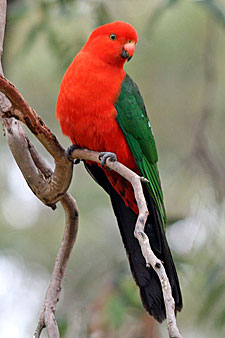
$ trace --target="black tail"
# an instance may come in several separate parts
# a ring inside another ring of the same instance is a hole
[[[92,176],[104,189],[110,196],[112,204],[118,223],[125,248],[127,252],[132,273],[136,282],[139,287],[142,301],[145,308],[157,321],[161,322],[166,318],[165,308],[161,286],[159,279],[155,271],[151,268],[146,268],[146,263],[137,240],[134,236],[134,230],[137,218],[137,216],[130,208],[126,207],[122,199],[113,188],[109,182],[103,170],[99,167],[95,165],[88,166],[85,162],[85,167]],[[145,195],[150,213],[145,228],[145,233],[148,235],[152,249],[155,254],[164,264],[165,269],[171,285],[173,297],[175,302],[175,310],[179,312],[182,308],[182,298],[178,279],[176,271],[170,251],[158,212],[150,195],[146,190]]]

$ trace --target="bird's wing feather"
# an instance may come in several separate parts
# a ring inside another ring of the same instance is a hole
[[[125,137],[129,147],[134,157],[138,167],[144,177],[146,177],[149,181],[147,185],[148,190],[152,197],[157,207],[162,220],[163,225],[165,226],[166,218],[163,200],[163,197],[160,180],[157,166],[158,156],[154,138],[149,119],[148,118],[143,100],[137,86],[127,74],[122,84],[120,95],[115,105],[117,111],[117,115],[116,119]]]

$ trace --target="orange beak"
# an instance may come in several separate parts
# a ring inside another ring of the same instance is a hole
[[[128,62],[132,57],[134,53],[135,49],[135,42],[131,41],[133,42],[128,42],[123,46],[123,50],[121,55],[122,57],[127,59]]]

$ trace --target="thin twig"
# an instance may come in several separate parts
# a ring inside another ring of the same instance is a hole
[[[61,202],[65,211],[66,217],[66,225],[62,242],[60,249],[57,256],[55,265],[54,270],[52,274],[48,289],[46,294],[44,303],[43,308],[40,315],[38,324],[34,334],[34,338],[39,338],[41,333],[42,329],[46,326],[49,337],[54,338],[59,337],[59,333],[57,324],[55,319],[55,315],[56,305],[58,301],[61,289],[61,286],[65,271],[66,265],[68,260],[75,241],[76,235],[78,228],[78,219],[77,206],[75,200],[67,193],[61,201]]]
[[[138,240],[147,266],[152,266],[159,278],[161,283],[165,306],[166,310],[167,326],[170,338],[182,338],[177,326],[175,314],[175,304],[174,300],[172,296],[172,292],[171,288],[166,272],[162,263],[155,255],[152,250],[150,244],[149,240],[147,236],[144,231],[146,221],[149,213],[148,210],[142,187],[143,177],[141,177],[122,164],[117,161],[111,161],[107,158],[106,163],[107,167],[113,170],[122,176],[126,179],[132,184],[134,191],[135,196],[139,211],[139,213],[135,227],[134,235]],[[92,151],[85,149],[76,149],[71,153],[71,158],[76,159],[90,160],[95,162],[100,163],[99,156],[100,153]]]

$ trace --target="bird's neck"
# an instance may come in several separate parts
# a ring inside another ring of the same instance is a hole
[[[126,75],[122,65],[119,66],[110,64],[99,58],[94,58],[91,54],[84,51],[81,51],[75,58],[73,62],[70,67],[70,76],[71,80],[74,85],[79,81],[79,87],[83,87],[81,89],[88,92],[90,97],[90,93],[92,93],[93,97],[100,99],[101,98],[108,102],[115,103],[119,95],[121,87],[122,82]]]

